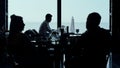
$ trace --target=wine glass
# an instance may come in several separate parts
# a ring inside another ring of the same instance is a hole
[[[78,34],[79,33],[79,29],[76,29],[76,33]]]

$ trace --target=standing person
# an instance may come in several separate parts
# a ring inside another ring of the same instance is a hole
[[[47,15],[46,13],[45,19],[41,25],[39,29],[39,34],[44,37],[46,38],[47,37],[48,38],[50,33],[52,32],[51,27],[50,29],[49,23],[50,23],[52,19],[52,15],[48,13]]]
[[[109,31],[110,30],[107,30],[103,28],[102,29],[99,25],[101,20],[101,18],[100,14],[96,12],[93,12],[89,14],[87,18],[86,25],[87,31],[86,29],[85,33],[82,34],[79,38],[76,45],[74,47],[72,51],[73,51],[73,54],[76,58],[73,59],[74,63],[73,62],[73,66],[77,66],[80,67],[78,66],[85,68],[106,68],[107,62],[107,57],[105,56],[109,55],[111,47],[111,35]]]

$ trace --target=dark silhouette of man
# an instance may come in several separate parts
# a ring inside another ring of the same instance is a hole
[[[100,14],[96,13],[98,12],[92,12],[94,13],[90,13],[87,18],[86,26],[87,30],[85,33],[83,33],[81,38],[88,40],[96,40],[101,41],[99,40],[104,41],[112,39],[111,38],[110,31],[100,27],[99,25],[101,20],[101,18]]]
[[[75,56],[75,57],[72,61],[73,67],[75,66],[79,68],[79,67],[84,68],[106,68],[107,62],[107,57],[105,56],[108,56],[111,48],[111,35],[109,31],[109,30],[104,29],[99,26],[101,19],[101,18],[100,14],[96,12],[93,12],[89,14],[87,18],[86,25],[87,30],[80,36],[75,46],[74,45],[72,52],[73,50],[73,56]]]
[[[49,23],[50,23],[52,19],[52,15],[48,13],[49,14],[46,14],[45,18],[45,22],[44,20],[39,29],[39,34],[43,36],[44,37],[49,37],[50,32],[51,34],[51,29],[49,25]]]
[[[89,60],[89,63],[92,62],[91,65],[91,67],[96,68],[96,67],[99,68],[106,68],[107,62],[106,56],[110,54],[109,53],[111,48],[111,43],[110,45],[111,41],[111,36],[110,31],[100,27],[99,25],[101,20],[101,17],[99,13],[95,12],[92,13],[90,13],[87,18],[86,26],[87,30],[83,35],[82,33],[81,39],[83,39],[87,41],[90,41],[86,44],[87,46],[86,45],[86,50],[89,50],[87,51],[86,52],[87,56],[86,54],[87,60]]]

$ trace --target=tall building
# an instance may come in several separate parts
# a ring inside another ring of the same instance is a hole
[[[71,24],[70,31],[71,33],[75,33],[75,28],[74,21],[74,17],[72,15]]]

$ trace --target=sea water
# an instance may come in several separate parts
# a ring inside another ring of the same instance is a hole
[[[31,29],[35,29],[38,33],[39,29],[39,28],[41,24],[41,22],[26,22],[25,25],[25,27],[23,31],[24,32],[27,30]],[[86,31],[86,23],[84,22],[76,22],[74,23],[75,27],[75,32],[77,28],[78,30],[79,28],[79,33],[82,33]],[[103,22],[105,23],[101,23],[100,26],[101,27],[107,29],[109,29],[109,23],[107,22]],[[55,29],[56,31],[57,27],[57,23],[55,22],[51,22],[50,25],[51,29]],[[61,24],[65,26],[65,29],[68,25],[69,29],[70,32],[70,29],[71,23],[67,22],[65,22]]]

